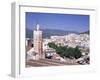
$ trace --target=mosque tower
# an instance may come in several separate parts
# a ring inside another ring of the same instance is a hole
[[[43,47],[42,42],[43,44],[42,34],[42,30],[41,32],[40,27],[38,23],[36,26],[36,30],[34,30],[33,36],[34,34],[33,40],[34,46],[34,50],[37,55],[36,56],[36,60],[38,60],[42,58],[44,58],[43,51]]]

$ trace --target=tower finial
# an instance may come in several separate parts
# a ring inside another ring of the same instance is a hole
[[[39,30],[40,28],[39,24],[37,24],[36,29]]]

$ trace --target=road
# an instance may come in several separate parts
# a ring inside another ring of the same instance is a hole
[[[73,62],[73,63],[69,61],[64,62],[58,61],[60,60],[48,59],[42,59],[38,60],[30,60],[26,62],[26,67],[33,66],[33,67],[46,66],[57,66],[70,65],[80,65],[77,63]]]

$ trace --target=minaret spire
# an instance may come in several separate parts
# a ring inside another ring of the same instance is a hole
[[[39,24],[37,24],[36,29],[37,31],[41,29],[40,28]]]

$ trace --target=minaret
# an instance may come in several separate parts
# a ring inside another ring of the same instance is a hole
[[[34,45],[34,51],[37,53],[36,58],[37,60],[43,58],[43,48],[42,41],[43,43],[42,34],[42,30],[41,32],[40,27],[38,23],[36,26],[36,31],[35,29],[33,35],[34,33],[34,40],[33,38],[34,43],[33,41]]]

